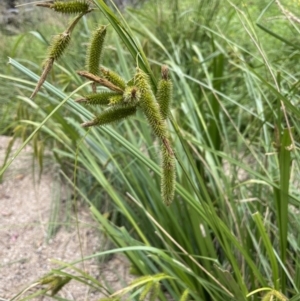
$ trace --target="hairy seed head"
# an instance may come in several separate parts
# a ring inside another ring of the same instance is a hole
[[[168,207],[172,202],[174,198],[176,174],[175,169],[175,160],[173,152],[172,153],[167,149],[165,145],[162,145],[161,154],[162,156],[161,161],[162,159],[161,166],[162,171],[161,186],[161,193],[163,201]]]
[[[159,104],[161,114],[163,118],[163,119],[167,119],[169,114],[169,109],[172,98],[172,92],[173,86],[171,80],[162,78],[158,83],[157,94],[156,96],[158,104]]]
[[[128,107],[113,107],[102,112],[96,117],[93,120],[82,124],[83,127],[98,126],[109,124],[123,119],[132,115],[136,113],[136,106],[130,106],[132,107],[126,106]]]
[[[126,86],[126,82],[125,81],[120,75],[113,71],[109,69],[102,67],[100,67],[101,75],[102,73],[103,77],[112,83],[116,86],[117,86],[123,90],[124,90]]]
[[[140,100],[139,105],[146,117],[155,135],[161,139],[167,138],[168,134],[166,124],[162,117],[158,103],[156,101],[151,88],[150,81],[148,75],[144,73],[141,69],[137,69],[135,76],[135,83],[138,88],[140,92]]]
[[[64,32],[64,33],[54,36],[52,40],[51,44],[48,50],[48,58],[53,58],[51,59],[57,60],[61,57],[68,46],[70,42],[71,38],[70,37],[70,33],[68,32]]]
[[[38,6],[47,7],[52,9],[57,12],[59,12],[65,14],[71,14],[84,13],[88,11],[89,9],[89,4],[85,1],[65,1],[67,2],[61,1],[55,1],[52,3],[47,2],[43,3],[37,3],[36,5]]]
[[[108,26],[100,26],[99,28],[95,30],[91,38],[87,53],[86,62],[87,68],[89,72],[95,75],[99,75],[99,68],[101,57],[102,52],[106,34],[106,27]]]

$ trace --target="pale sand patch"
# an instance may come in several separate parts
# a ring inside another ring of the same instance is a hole
[[[70,227],[60,226],[54,237],[47,242],[47,237],[50,213],[53,200],[53,194],[57,188],[55,176],[49,168],[43,173],[39,184],[34,184],[32,173],[32,147],[26,147],[16,159],[5,174],[4,180],[0,187],[0,300],[8,300],[23,289],[50,271],[55,265],[49,261],[55,259],[67,262],[81,259],[80,244],[76,227],[76,218],[71,218]],[[85,271],[97,279],[104,277],[113,288],[113,290],[117,290],[124,286],[125,281],[133,278],[127,275],[129,263],[123,256],[113,256],[111,260],[101,263],[101,259],[97,258],[85,262]],[[104,250],[106,245],[99,231],[97,223],[91,217],[88,208],[81,206],[78,217],[80,238],[84,257]],[[104,296],[98,291],[89,291],[89,288],[71,280],[59,293],[59,296],[72,300],[97,300]],[[9,137],[0,136],[0,165],[3,161]],[[65,203],[69,202],[67,193],[63,190],[59,202]],[[13,148],[15,152],[19,144]],[[82,264],[77,266],[82,268]]]

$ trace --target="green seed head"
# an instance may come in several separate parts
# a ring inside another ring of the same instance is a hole
[[[89,4],[85,1],[56,1],[52,4],[50,4],[50,8],[57,12],[63,13],[64,14],[71,14],[84,13],[88,11],[89,9]]]
[[[138,88],[140,92],[140,100],[139,105],[146,117],[155,135],[161,139],[164,139],[168,137],[168,134],[166,124],[162,117],[158,103],[156,101],[152,91],[149,78],[141,69],[137,69],[135,76],[135,83]]]
[[[99,68],[101,57],[102,52],[106,34],[106,26],[100,26],[99,28],[95,30],[90,41],[90,44],[87,53],[86,63],[88,71],[93,74],[95,75],[99,75]]]
[[[172,98],[172,94],[173,86],[171,80],[168,79],[168,70],[167,66],[162,66],[162,79],[158,82],[158,86],[157,93],[156,97],[160,107],[160,111],[163,118],[163,119],[167,119],[169,114],[169,108]]]
[[[149,76],[142,70],[140,68],[136,68],[136,72],[134,78],[134,82],[138,87],[143,94],[146,93],[152,93],[152,88],[151,88]]]
[[[51,44],[48,51],[48,58],[50,58],[56,60],[60,58],[61,57],[68,46],[70,42],[71,38],[70,37],[70,33],[66,32],[63,33],[55,36],[54,36],[52,40]]]
[[[176,176],[175,172],[175,161],[174,154],[169,151],[164,144],[162,146],[161,152],[162,156],[162,161],[161,166],[162,170],[161,189],[162,198],[164,203],[168,206],[171,204],[174,198],[175,186],[175,180]]]
[[[116,86],[124,90],[126,86],[126,82],[125,81],[120,75],[113,71],[109,69],[102,67],[100,67],[100,70],[104,78],[111,82],[112,83]]]
[[[128,117],[136,113],[136,106],[130,106],[132,107],[126,106],[128,107],[113,107],[104,111],[93,120],[82,124],[83,127],[98,126],[109,124],[123,119]]]

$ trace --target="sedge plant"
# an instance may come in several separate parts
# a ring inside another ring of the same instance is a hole
[[[125,55],[119,50],[120,61],[128,68],[129,79],[101,66],[94,71],[88,67],[78,73],[91,81],[93,93],[81,94],[76,103],[68,100],[74,95],[67,95],[46,81],[44,86],[60,100],[51,99],[58,107],[68,102],[74,115],[84,119],[84,127],[92,127],[126,118],[126,123],[115,123],[117,131],[112,127],[92,128],[78,147],[78,155],[71,147],[68,155],[56,148],[57,154],[79,160],[105,190],[126,221],[125,225],[116,225],[91,204],[91,211],[103,229],[118,247],[114,252],[125,252],[132,265],[131,272],[137,275],[138,280],[130,286],[136,290],[141,283],[141,299],[151,291],[163,299],[165,290],[176,300],[297,300],[299,296],[299,241],[297,235],[299,224],[297,184],[298,162],[297,142],[290,126],[291,121],[298,133],[299,110],[296,105],[298,98],[295,92],[297,78],[275,59],[271,60],[264,48],[251,18],[230,0],[218,16],[222,19],[227,9],[233,21],[226,32],[223,27],[206,27],[194,19],[187,25],[204,30],[203,40],[187,38],[184,43],[170,35],[169,49],[148,30],[156,23],[150,18],[148,28],[146,15],[130,13],[136,22],[135,33],[155,44],[153,48],[167,63],[171,72],[165,66],[161,70],[161,80],[157,81],[143,50],[135,40],[134,35],[122,16],[116,15],[103,1],[95,0],[94,4],[106,17],[128,51]],[[160,197],[156,188],[167,166],[173,168],[175,148],[179,166],[177,177],[175,201],[168,207],[157,201]],[[104,173],[102,156],[108,157],[113,175],[118,174],[118,183],[123,182],[126,188],[120,191]],[[168,109],[172,90],[170,78],[176,83],[176,107],[174,120]],[[158,166],[152,133],[160,143],[165,159]],[[94,117],[82,104],[109,107]],[[140,117],[133,111],[141,111],[147,119],[141,119],[141,128],[137,130],[129,116]],[[33,79],[38,77],[12,59],[11,64]],[[85,132],[75,119],[68,118],[76,132],[85,137]],[[134,75],[129,72],[132,68],[126,58],[130,53],[138,66]],[[154,6],[161,18],[168,4],[161,2],[161,6]],[[248,37],[241,43],[231,35],[235,31]],[[110,138],[120,145],[119,152],[109,145]],[[165,130],[168,117],[175,131]],[[88,200],[82,188],[76,187],[82,198]],[[95,90],[96,83],[106,88],[100,93]],[[178,5],[189,5],[188,1],[174,1]],[[110,294],[110,298],[122,296],[122,292]],[[150,146],[147,152],[141,150],[145,143]],[[65,277],[61,271],[55,271],[56,276]],[[165,38],[163,30],[159,27],[160,34]],[[168,102],[161,101],[167,94]],[[191,61],[196,66],[192,70]],[[121,48],[116,41],[117,50]]]
[[[172,148],[166,123],[172,96],[172,84],[168,77],[168,70],[167,66],[162,66],[162,76],[156,98],[152,89],[149,76],[141,69],[137,67],[133,79],[126,83],[122,77],[113,71],[100,67],[100,61],[106,34],[106,26],[100,26],[93,34],[90,41],[86,61],[87,71],[77,71],[78,74],[88,79],[93,81],[93,93],[84,96],[77,102],[96,105],[106,105],[110,108],[105,110],[92,120],[82,124],[83,127],[100,126],[112,123],[128,117],[136,113],[137,108],[144,113],[155,135],[160,141],[161,145],[162,175],[161,185],[162,199],[166,205],[170,205],[174,199],[175,179],[175,159],[174,152]],[[55,1],[52,3],[39,3],[38,6],[50,8],[57,12],[67,14],[78,14],[65,31],[54,38],[49,48],[47,59],[45,60],[43,72],[31,97],[34,98],[46,79],[55,61],[60,58],[68,46],[70,42],[72,32],[79,20],[86,14],[92,11],[87,1]],[[110,90],[109,92],[96,93],[96,84],[100,84]]]

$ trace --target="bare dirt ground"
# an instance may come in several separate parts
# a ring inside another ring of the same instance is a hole
[[[56,265],[50,259],[55,259],[67,262],[71,262],[81,258],[80,243],[78,233],[76,229],[76,218],[71,219],[69,227],[61,226],[53,238],[47,240],[50,213],[53,197],[53,175],[49,171],[43,173],[39,185],[34,183],[32,173],[32,150],[29,146],[25,148],[5,173],[4,180],[0,185],[0,301],[8,300],[46,274]],[[129,264],[123,256],[113,256],[109,261],[100,263],[99,257],[85,262],[85,271],[98,279],[104,277],[115,290],[119,290],[124,284],[120,279],[130,279],[126,273]],[[81,207],[79,211],[79,233],[84,257],[103,251],[103,240],[95,222],[90,215],[87,208]],[[72,280],[58,293],[61,297],[71,300],[99,300],[103,295],[99,292],[91,291],[85,286]],[[9,138],[0,136],[0,167],[3,161]],[[82,264],[77,266],[82,269]],[[30,291],[34,293],[35,288]]]

